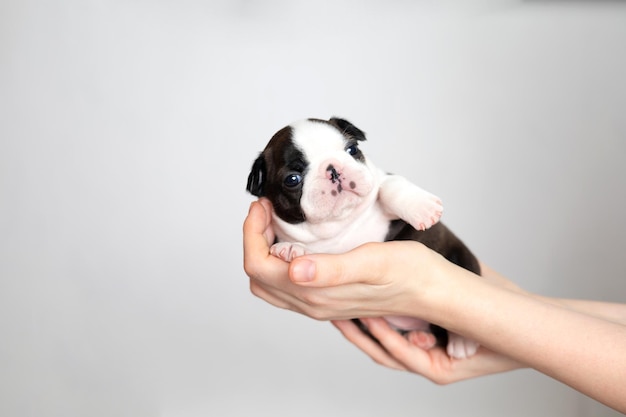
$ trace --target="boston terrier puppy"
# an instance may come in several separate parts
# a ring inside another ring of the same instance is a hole
[[[247,183],[247,190],[255,196],[269,198],[274,208],[272,224],[277,239],[270,253],[287,261],[308,253],[343,253],[365,243],[395,240],[415,240],[440,253],[450,261],[479,275],[479,263],[473,254],[446,226],[439,222],[443,208],[439,198],[397,175],[390,175],[375,166],[360,150],[359,144],[366,139],[364,132],[346,120],[332,117],[328,120],[307,119],[286,126],[275,134],[253,164]],[[416,318],[394,316],[385,318],[393,328],[403,334],[416,330],[433,332],[439,345],[446,346],[448,355],[460,359],[473,355],[479,347],[477,343]],[[355,321],[366,334],[368,330],[355,318]]]

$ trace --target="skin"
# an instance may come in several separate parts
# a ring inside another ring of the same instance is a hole
[[[626,305],[589,301],[556,299],[535,295],[524,291],[484,264],[482,278],[456,266],[417,242],[368,243],[342,255],[319,254],[302,256],[288,263],[269,254],[274,237],[270,224],[272,211],[270,202],[262,199],[253,203],[244,224],[244,268],[250,279],[250,288],[253,294],[278,307],[298,312],[318,320],[330,320],[344,336],[378,363],[391,368],[417,373],[439,384],[446,384],[470,378],[526,367],[533,368],[621,412],[626,413]],[[481,346],[476,355],[464,360],[450,359],[441,348],[432,347],[432,335],[416,331],[404,339],[378,317],[386,315],[403,315],[421,318],[479,342]],[[371,332],[381,342],[382,347],[363,334],[349,319],[363,317]]]

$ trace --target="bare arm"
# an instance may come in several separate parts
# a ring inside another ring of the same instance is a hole
[[[590,300],[553,298],[530,293],[525,291],[502,275],[495,271],[485,264],[481,263],[482,276],[494,284],[530,296],[532,296],[539,300],[593,316],[620,324],[626,325],[626,304],[605,302]]]
[[[433,291],[430,297],[425,297],[425,310],[446,312],[442,315],[436,314],[430,319],[445,327],[475,339],[488,348],[506,355],[562,382],[622,412],[626,412],[626,327],[613,319],[621,316],[626,308],[609,304],[567,300],[556,300],[533,296],[492,285],[476,279],[462,270],[454,272],[450,270],[446,274],[455,274],[456,278]],[[450,296],[456,301],[450,303]]]
[[[567,299],[559,299],[537,296],[538,299],[557,304],[563,307],[605,320],[619,324],[626,325],[626,304],[604,302],[589,300]]]

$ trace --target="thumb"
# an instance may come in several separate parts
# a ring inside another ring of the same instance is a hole
[[[291,262],[289,269],[289,277],[296,284],[319,287],[335,286],[359,282],[364,283],[375,283],[383,277],[387,266],[388,255],[386,255],[388,251],[384,244],[378,243],[368,243],[344,254],[315,254],[298,257]]]

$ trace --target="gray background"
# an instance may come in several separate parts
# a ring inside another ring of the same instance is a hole
[[[526,370],[439,387],[419,377],[382,368],[344,340],[331,325],[271,307],[251,295],[242,268],[241,225],[252,198],[243,191],[251,163],[272,133],[300,117],[344,116],[366,131],[371,139],[363,148],[380,167],[400,174],[444,198],[445,220],[485,261],[526,288],[547,295],[626,301],[624,280],[626,144],[626,4],[619,2],[517,1],[470,2],[434,1],[183,1],[4,0],[0,10],[0,416],[417,416],[610,416],[613,412],[539,373]]]

